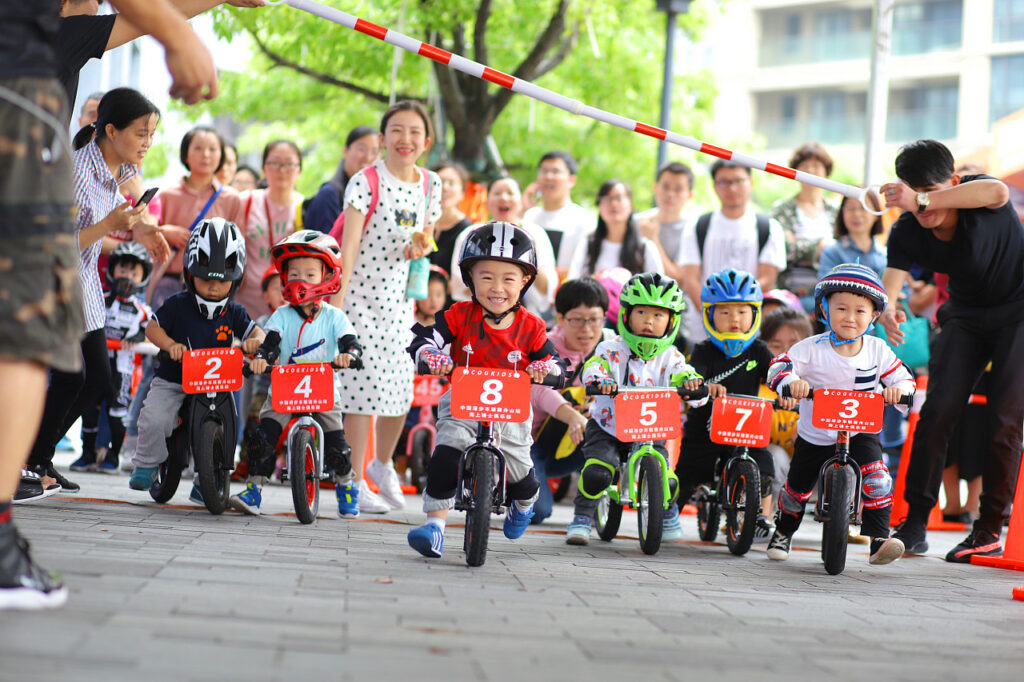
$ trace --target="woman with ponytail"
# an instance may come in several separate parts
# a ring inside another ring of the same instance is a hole
[[[81,348],[84,366],[81,372],[52,371],[41,425],[29,459],[29,466],[43,477],[44,487],[58,484],[67,492],[76,492],[80,487],[57,474],[52,462],[55,445],[88,406],[94,407],[109,388],[111,380],[105,333],[105,305],[97,264],[103,238],[115,231],[127,232],[148,227],[147,249],[152,244],[156,259],[167,259],[167,245],[158,234],[145,204],[132,207],[121,195],[121,186],[138,175],[139,167],[152,143],[160,112],[144,95],[130,88],[116,88],[105,94],[99,103],[97,122],[78,131],[73,143],[73,179],[78,247],[80,251],[79,273],[85,322]]]

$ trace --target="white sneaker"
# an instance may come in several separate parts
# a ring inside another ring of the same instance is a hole
[[[405,500],[397,473],[394,468],[393,463],[384,464],[374,457],[367,467],[366,474],[380,488],[380,497],[395,510],[403,510],[405,506]]]
[[[382,514],[391,511],[392,507],[380,496],[370,490],[364,479],[359,482],[359,492],[358,496],[360,513]]]
[[[125,436],[120,455],[121,463],[121,470],[130,473],[134,471],[134,465],[132,461],[137,448],[138,436],[129,434]]]

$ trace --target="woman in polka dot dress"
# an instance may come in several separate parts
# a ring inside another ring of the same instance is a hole
[[[366,216],[370,201],[370,189],[364,171],[357,173],[346,187],[344,229],[341,241],[343,257],[342,289],[331,301],[347,313],[365,350],[363,371],[339,372],[347,438],[352,448],[352,462],[357,478],[361,478],[372,416],[377,416],[375,457],[366,471],[381,490],[380,499],[372,494],[361,479],[358,487],[359,505],[362,512],[404,508],[404,499],[391,459],[412,400],[414,369],[406,349],[412,340],[413,302],[405,297],[410,261],[431,252],[433,223],[440,217],[441,181],[437,175],[414,165],[430,144],[431,126],[429,116],[418,102],[405,101],[396,103],[385,112],[380,127],[381,146],[386,150],[386,160],[373,163],[378,175],[378,202],[368,222]],[[425,193],[423,173],[429,173],[430,189]]]

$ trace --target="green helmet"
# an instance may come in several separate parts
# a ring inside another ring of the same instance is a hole
[[[685,296],[675,280],[657,273],[641,273],[630,278],[623,287],[620,293],[620,305],[617,326],[617,331],[634,354],[645,361],[650,360],[672,345],[677,335],[681,320],[681,315],[686,307]],[[665,334],[659,337],[640,336],[633,333],[628,324],[628,319],[634,306],[640,305],[654,306],[666,309],[671,313]]]

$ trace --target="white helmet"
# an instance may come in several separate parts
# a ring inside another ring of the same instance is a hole
[[[245,241],[237,225],[222,218],[211,218],[202,221],[192,232],[187,243],[184,254],[186,277],[186,284],[195,297],[200,310],[207,319],[214,319],[223,313],[228,303],[240,286],[246,263]],[[216,301],[211,301],[200,296],[193,285],[195,277],[233,282],[227,297]]]

